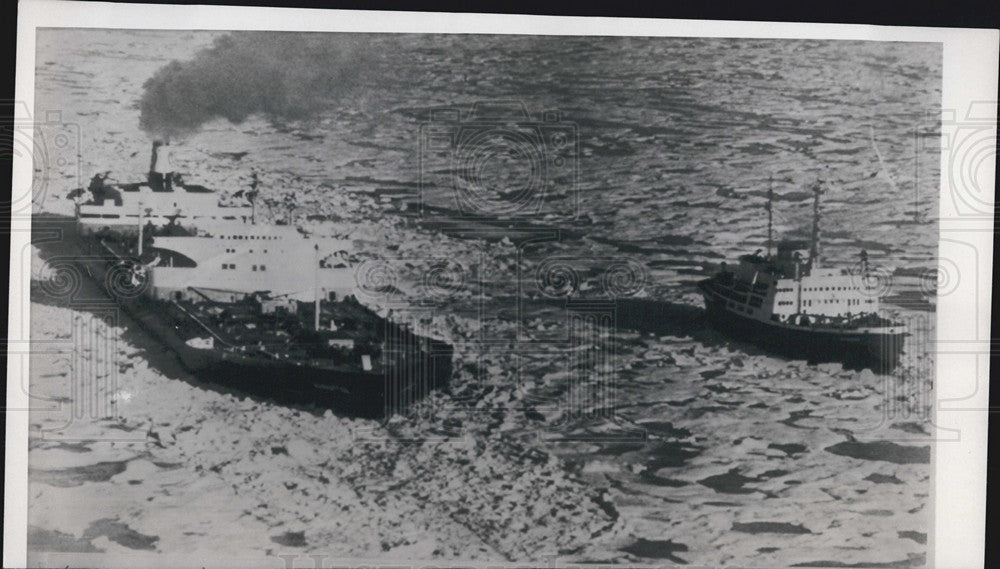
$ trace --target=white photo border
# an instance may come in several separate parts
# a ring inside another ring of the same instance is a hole
[[[21,0],[18,13],[15,101],[34,102],[35,33],[38,28],[107,28],[177,30],[252,30],[349,32],[576,35],[855,40],[898,42],[937,42],[943,45],[942,108],[945,112],[941,138],[949,138],[949,119],[964,121],[975,104],[991,110],[995,129],[999,30],[855,25],[583,17],[326,10],[221,6],[153,5]],[[934,445],[933,530],[930,537],[928,566],[944,569],[982,566],[984,556],[990,329],[990,314],[975,314],[975,305],[954,294],[940,297],[937,310],[937,346],[948,353],[965,357],[937,358],[934,423],[940,429],[958,431],[958,440]],[[28,398],[19,387],[28,370],[16,358],[8,358],[5,509],[3,566],[26,567]],[[955,249],[972,245],[978,251],[977,266],[959,267],[961,273],[980,275],[969,292],[981,299],[991,299],[993,215],[965,216],[952,198],[951,167],[946,149],[941,154],[939,258],[947,258]],[[8,348],[27,342],[29,299],[25,296],[29,274],[11,255]],[[165,564],[207,566],[206,561],[233,566],[249,564],[283,567],[282,559],[212,560],[140,555],[113,558],[94,554],[92,564],[111,567],[161,566]],[[33,171],[30,156],[14,156],[12,189],[16,193],[30,187]],[[11,225],[11,251],[22,251],[30,238],[30,219],[14,219]],[[327,565],[372,566],[378,559],[327,559]],[[417,565],[458,566],[456,561],[413,560]],[[992,201],[992,178],[982,192]],[[490,562],[489,567],[525,566]],[[477,566],[479,562],[461,562],[460,566]],[[397,558],[387,564],[399,566]]]

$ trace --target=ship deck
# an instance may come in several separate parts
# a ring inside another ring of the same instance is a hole
[[[186,339],[213,337],[213,348],[241,356],[266,358],[320,369],[360,371],[382,371],[393,367],[410,365],[415,357],[430,350],[428,343],[399,325],[384,319],[352,297],[319,300],[321,328],[315,329],[315,303],[296,301],[286,303],[288,309],[278,309],[268,313],[261,310],[261,299],[269,299],[265,290],[253,294],[237,293],[233,302],[219,301],[196,289],[190,288],[200,300],[189,297],[166,300],[156,300],[147,297],[137,300],[155,310],[164,311],[173,323],[176,332]],[[136,238],[111,234],[95,236],[106,255],[147,264],[155,261],[158,253],[147,247],[140,256]],[[370,357],[370,366],[362,364],[362,355]]]

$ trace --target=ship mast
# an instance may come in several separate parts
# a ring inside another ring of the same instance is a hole
[[[773,176],[769,176],[769,184],[767,198],[766,208],[768,215],[767,244],[767,258],[771,258],[772,248],[772,229],[773,185]]]
[[[138,205],[138,234],[137,253],[137,257],[141,258],[143,253],[143,209],[141,201]],[[146,210],[147,216],[151,211],[151,209]]]
[[[259,178],[256,172],[252,172],[252,177],[251,188],[247,195],[252,207],[251,218],[251,223],[256,224],[256,200],[258,193]]]
[[[319,332],[320,324],[320,302],[319,279],[319,248],[317,243],[314,248],[315,249],[314,262],[314,305],[315,310],[314,321],[314,330]]]
[[[913,175],[914,195],[914,222],[919,221],[919,196],[918,192],[919,151],[919,132],[917,126],[914,129],[914,171]]]
[[[794,259],[794,269],[795,267],[794,279],[796,283],[796,314],[802,313],[802,289],[801,266],[801,260],[796,251],[796,256]]]
[[[140,259],[143,252],[143,226],[142,209],[140,204],[138,219],[138,232],[137,255]]]
[[[815,266],[818,260],[819,239],[820,235],[819,220],[819,205],[821,186],[818,181],[814,187],[813,222],[811,241],[810,255],[809,259],[811,268]]]

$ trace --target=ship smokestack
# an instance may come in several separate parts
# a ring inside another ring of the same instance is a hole
[[[152,141],[150,163],[149,170],[147,176],[148,185],[154,190],[158,189],[156,181],[156,160],[158,147],[163,143],[159,139]]]

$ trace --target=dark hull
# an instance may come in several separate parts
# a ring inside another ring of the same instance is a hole
[[[219,349],[200,349],[191,347],[176,333],[170,321],[143,301],[119,304],[125,312],[148,333],[174,352],[187,370],[201,379],[237,388],[253,394],[277,399],[314,402],[357,415],[371,417],[382,416],[403,410],[406,405],[427,395],[430,391],[446,386],[452,370],[452,347],[442,342],[428,339],[428,350],[411,353],[412,363],[386,372],[337,369],[241,354]]]
[[[879,373],[888,373],[898,365],[905,338],[903,333],[880,333],[845,331],[830,331],[800,327],[783,326],[742,316],[726,309],[724,301],[717,300],[712,294],[703,289],[709,321],[720,331],[736,339],[757,345],[772,352],[795,359],[805,359],[811,362],[840,362],[849,367],[860,368],[867,367]]]
[[[58,239],[39,244],[40,249],[48,252],[49,260],[70,261],[80,270],[78,276],[88,278],[143,330],[174,353],[186,369],[202,381],[234,387],[250,394],[285,400],[315,403],[360,416],[382,416],[403,410],[407,405],[446,385],[451,376],[453,348],[447,343],[417,336],[390,322],[385,323],[386,334],[392,333],[408,345],[401,363],[384,371],[336,367],[216,348],[198,348],[188,345],[184,336],[179,332],[181,320],[166,307],[164,302],[143,297],[123,298],[108,289],[106,276],[115,259],[93,239],[78,234],[73,219],[40,216],[33,229],[39,232],[57,230]]]

